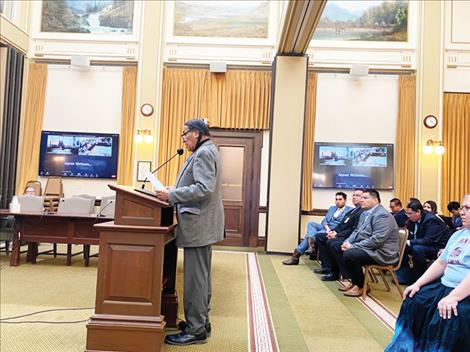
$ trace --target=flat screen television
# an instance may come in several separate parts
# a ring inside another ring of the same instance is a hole
[[[101,178],[116,179],[117,175],[118,148],[119,142],[119,134],[114,134],[94,133],[46,131],[42,131],[40,149],[39,172],[39,176],[56,176],[69,177],[92,178]]]
[[[364,188],[372,188],[386,190],[392,190],[394,187],[394,151],[393,144],[365,143],[330,143],[316,142],[314,150],[314,161],[313,184],[313,188],[341,188],[345,189]]]

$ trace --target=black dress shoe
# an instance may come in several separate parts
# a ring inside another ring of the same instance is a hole
[[[328,274],[322,276],[321,279],[323,281],[334,281],[338,280],[338,276],[336,276],[336,275],[332,273],[328,273]]]
[[[178,322],[177,327],[181,332],[185,332],[189,325],[185,320],[182,320]],[[205,327],[206,331],[207,337],[210,337],[211,335],[211,323],[209,322],[207,322]]]
[[[180,334],[174,335],[167,335],[165,338],[165,343],[173,345],[183,346],[187,345],[196,344],[203,344],[207,342],[207,336],[206,332],[204,332],[200,334],[195,335],[184,333],[186,332],[181,332]]]
[[[313,270],[314,273],[319,274],[329,274],[330,272],[330,270],[325,268],[320,268],[322,267],[318,268],[317,268]]]

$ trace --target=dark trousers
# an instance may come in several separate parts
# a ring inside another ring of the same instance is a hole
[[[330,255],[331,261],[330,260],[331,268],[331,272],[337,276],[341,275],[345,279],[350,279],[351,275],[348,269],[344,264],[343,253],[341,246],[345,239],[343,238],[335,238],[327,241],[328,254]]]
[[[410,284],[416,281],[427,269],[427,259],[433,260],[437,259],[437,254],[440,248],[437,246],[411,245],[413,246],[406,246],[405,251],[405,256],[403,260],[400,268],[397,272],[397,277],[399,281],[405,283]],[[413,260],[413,268],[410,268],[408,261],[408,255],[411,255]]]
[[[211,286],[211,269],[212,249],[210,245],[202,247],[188,247],[184,248],[184,298],[183,296],[184,305],[185,319],[189,326],[186,332],[192,334],[199,334],[205,331],[205,328],[209,321],[209,314],[211,297],[212,293]]]
[[[356,248],[351,248],[343,253],[343,257],[344,265],[348,268],[351,278],[352,283],[360,288],[363,288],[364,279],[363,266],[368,265],[374,264],[378,264],[375,260],[368,255],[364,250]]]
[[[345,239],[341,238],[328,239],[326,233],[319,233],[316,237],[316,243],[319,250],[319,260],[320,258],[322,268],[327,269],[331,272],[337,276],[339,275],[339,270],[338,266],[335,261],[330,249],[331,243],[335,242],[341,246]]]

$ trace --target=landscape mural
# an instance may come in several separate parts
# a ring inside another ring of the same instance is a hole
[[[318,40],[366,41],[407,41],[408,13],[408,0],[372,1],[338,1],[330,0],[327,4],[321,18],[313,39]]]
[[[269,1],[176,1],[175,6],[173,36],[209,37],[257,38],[268,38],[269,10]]]
[[[128,0],[44,0],[42,10],[41,32],[48,32],[90,33],[107,33],[128,34],[132,33],[133,27],[133,23],[134,1]]]

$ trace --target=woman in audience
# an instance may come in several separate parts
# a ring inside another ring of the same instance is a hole
[[[404,291],[404,300],[396,324],[394,337],[384,352],[413,352],[445,352],[449,351],[458,352],[470,351],[470,194],[465,196],[463,205],[460,212],[463,224],[462,229],[454,233],[441,255],[416,282]]]
[[[437,205],[434,201],[430,200],[428,200],[423,204],[423,208],[424,210],[436,215],[437,215]]]
[[[438,214],[437,209],[437,203],[431,200],[427,200],[423,205],[423,209],[433,214],[442,221],[448,225],[446,221]]]

